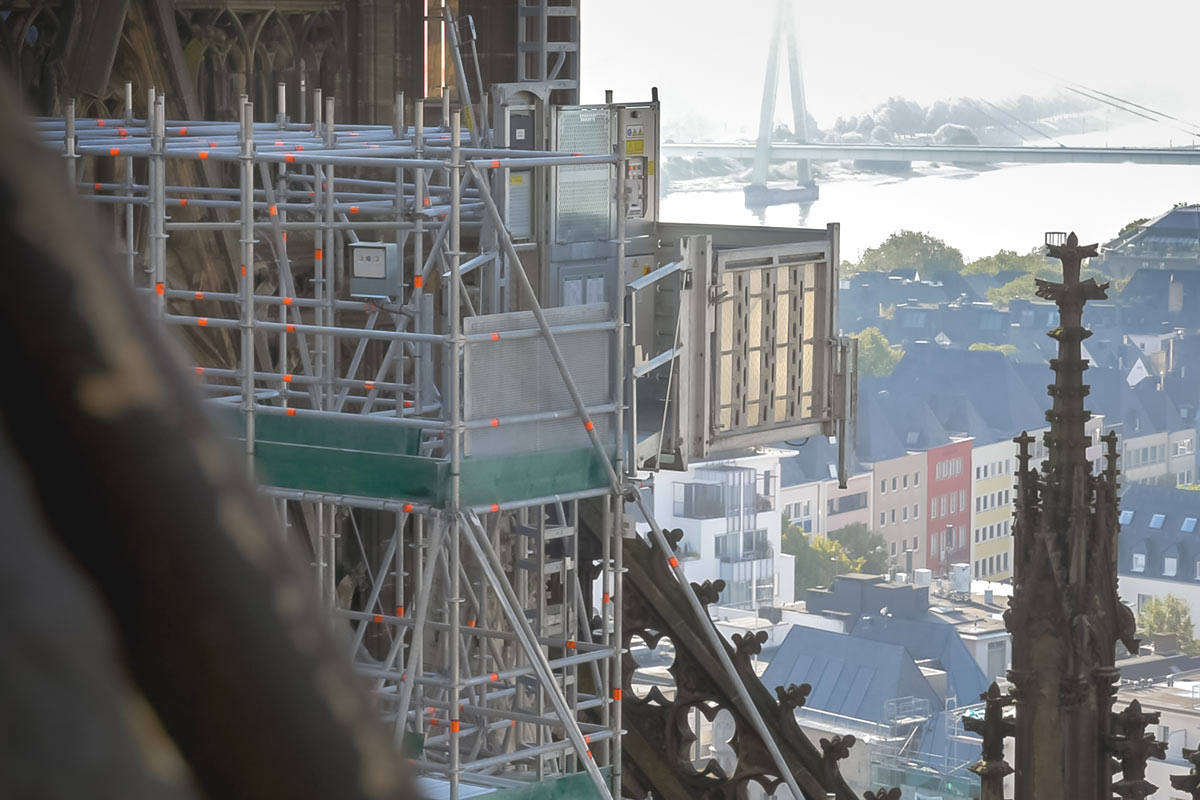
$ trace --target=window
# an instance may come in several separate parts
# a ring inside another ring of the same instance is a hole
[[[980,530],[982,529],[976,528],[974,532],[974,539],[976,543],[980,543]]]
[[[912,507],[912,516],[914,520],[919,518],[919,509],[920,507],[918,503],[914,503]]]
[[[914,536],[912,542],[912,548],[914,552],[919,551],[919,538]]]
[[[1010,500],[1010,490],[1004,490],[1004,504],[1009,504]]]
[[[1132,558],[1131,571],[1136,572],[1144,572],[1145,568],[1145,553],[1133,553]]]
[[[1167,577],[1174,577],[1177,572],[1177,557],[1169,556],[1163,558],[1163,575]]]
[[[886,494],[887,488],[887,483],[886,479],[880,481],[880,494]]]
[[[894,524],[896,521],[896,511],[893,507],[890,512],[890,522]]]
[[[886,512],[880,512],[880,527],[884,527],[886,524]]]
[[[982,497],[976,497],[976,512],[982,511]]]
[[[977,480],[981,478],[981,467],[977,466],[975,469],[975,477]]]
[[[1195,579],[1200,581],[1200,560],[1195,561]]]
[[[909,483],[909,479],[906,473],[902,478],[902,488],[907,489]]]
[[[974,565],[974,575],[976,579],[981,578],[980,569],[980,562],[976,561]]]
[[[1132,510],[1121,510],[1119,517],[1119,524],[1126,525],[1130,523],[1133,517],[1134,513]]]
[[[734,555],[737,550],[739,534],[735,533],[729,533],[727,534],[719,535],[715,537],[715,555],[718,559]]]
[[[1161,514],[1153,514],[1148,527],[1152,529],[1161,529],[1165,520],[1165,515]]]
[[[908,507],[904,506],[902,509],[902,520],[907,522],[909,516],[908,511]]]
[[[988,557],[988,573],[989,575],[993,574],[995,570],[994,567],[994,556]]]
[[[1182,439],[1175,442],[1173,452],[1175,456],[1184,455],[1188,455],[1194,453],[1194,446],[1193,441],[1190,437],[1186,439]]]
[[[930,518],[935,520],[938,516],[937,509],[937,498],[931,498],[931,503]]]
[[[1176,486],[1189,486],[1192,482],[1192,470],[1179,471],[1176,476]]]
[[[1010,463],[1010,459],[1006,458],[1004,464],[1004,470],[1005,474],[1009,474],[1011,471]]]
[[[1144,610],[1145,606],[1153,599],[1153,595],[1139,594],[1137,596],[1137,612],[1140,613]]]
[[[891,482],[891,489],[893,492],[897,490],[897,479],[896,477],[892,477]]]
[[[919,472],[915,472],[913,476],[913,486],[916,487],[920,485],[920,476]]]
[[[1180,529],[1181,531],[1190,533],[1195,531],[1197,521],[1197,517],[1186,517],[1183,521]]]
[[[890,546],[890,551],[892,556],[896,556],[897,552],[897,543],[893,541]]]
[[[1007,571],[1009,566],[1008,563],[1009,555],[1006,551],[1002,556],[1003,558],[1003,565],[1002,570]]]
[[[957,495],[951,492],[950,497],[949,513],[954,515],[957,511]]]
[[[948,499],[946,495],[942,495],[940,499],[940,516],[947,516],[947,499]]]

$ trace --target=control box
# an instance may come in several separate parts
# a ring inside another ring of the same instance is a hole
[[[402,287],[398,245],[394,243],[372,242],[358,242],[349,244],[350,294],[357,297],[394,298],[399,296]]]

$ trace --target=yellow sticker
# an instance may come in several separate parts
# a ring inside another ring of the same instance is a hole
[[[630,139],[626,141],[626,155],[642,155],[644,152],[644,139]]]
[[[510,174],[510,186],[519,186],[523,185],[524,181],[524,176],[520,174]]]
[[[655,172],[655,163],[653,160],[649,160],[647,166],[647,176],[654,176]]]

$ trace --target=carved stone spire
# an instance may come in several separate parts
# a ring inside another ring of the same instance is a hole
[[[1012,703],[1012,698],[1002,694],[997,684],[993,682],[986,693],[980,696],[985,702],[985,714],[982,720],[964,716],[962,722],[965,729],[982,737],[982,759],[969,767],[970,771],[981,777],[981,792],[979,800],[1005,800],[1003,778],[1012,773],[1013,769],[1004,759],[1004,739],[1013,735],[1015,728],[1014,723],[1004,718],[1004,708]]]
[[[1048,453],[1039,470],[1031,464],[1032,435],[1018,436],[1017,495],[1014,516],[1014,593],[1004,619],[1013,639],[1012,683],[1015,702],[1015,792],[1021,800],[1068,797],[1080,800],[1112,797],[1111,727],[1116,639],[1132,643],[1132,613],[1120,603],[1116,590],[1117,482],[1115,438],[1108,438],[1108,468],[1094,476],[1086,452],[1089,443],[1085,426],[1091,415],[1083,405],[1089,391],[1082,377],[1087,367],[1080,343],[1091,334],[1081,324],[1086,301],[1105,298],[1107,285],[1080,279],[1083,260],[1096,255],[1095,245],[1081,245],[1073,232],[1062,245],[1051,245],[1047,251],[1062,262],[1063,282],[1036,281],[1036,294],[1057,304],[1061,324],[1048,334],[1058,342],[1058,353],[1050,364],[1056,378],[1050,388],[1049,431],[1042,437]]]

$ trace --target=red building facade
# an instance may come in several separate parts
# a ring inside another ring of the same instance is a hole
[[[927,485],[928,508],[926,539],[926,567],[932,571],[934,577],[949,577],[951,563],[970,563],[971,451],[973,439],[962,439],[928,450]]]

